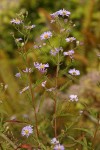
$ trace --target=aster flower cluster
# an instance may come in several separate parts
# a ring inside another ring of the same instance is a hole
[[[62,35],[58,36],[57,38],[59,38],[58,41],[56,41],[60,43],[57,43],[54,41],[52,45],[52,42],[51,44],[52,40],[48,40],[53,37],[53,32],[49,31],[47,31],[41,34],[39,39],[40,43],[38,44],[39,43],[34,44],[34,49],[39,49],[39,51],[42,51],[43,46],[47,45],[49,42],[49,48],[50,57],[52,57],[54,62],[55,64],[56,62],[56,69],[55,74],[54,74],[56,79],[55,86],[50,88],[47,88],[47,82],[49,76],[46,76],[46,80],[45,80],[41,83],[40,81],[42,87],[43,87],[46,92],[51,93],[47,95],[50,95],[52,97],[51,95],[53,92],[54,96],[60,96],[56,93],[60,92],[58,90],[60,89],[58,83],[57,83],[60,77],[60,69],[63,63],[63,58],[67,56],[68,57],[72,60],[74,53],[74,48],[67,50],[69,51],[64,51],[63,42],[67,45],[68,42],[68,46],[70,46],[69,44],[76,40],[76,38],[72,37],[65,37],[67,33],[63,34],[63,33],[68,30],[64,29],[66,28],[62,28],[59,33],[62,33]],[[54,138],[57,137],[59,137],[57,129],[56,124],[55,126],[56,119],[56,115],[55,115],[57,110],[54,110],[55,111],[54,114],[55,116],[53,121],[54,128],[55,132],[55,136],[52,140],[51,141],[51,146],[53,149],[54,150],[65,150],[65,147],[60,143],[58,139]],[[49,70],[49,64],[36,61],[36,62],[33,63],[33,68],[35,68],[42,73],[43,77],[44,76],[46,75],[47,71],[48,68]],[[61,20],[61,17],[67,19],[67,21],[71,13],[68,11],[64,9],[62,9],[52,14],[51,15],[52,21],[55,20],[60,17]],[[15,77],[23,79],[22,78],[22,75],[25,74],[28,78],[30,76],[34,69],[26,67],[25,69],[20,72],[16,73]],[[33,132],[33,127],[30,125],[23,127],[21,133],[22,136],[26,136],[28,138]],[[18,92],[21,94],[25,92],[30,89],[30,93],[33,97],[31,88],[33,84],[30,80],[30,83],[26,84],[27,86],[20,90],[22,91]],[[80,75],[80,71],[73,68],[74,69],[69,69],[68,73],[73,76],[78,76]],[[78,100],[78,96],[74,94],[69,95],[69,100],[72,102],[77,102]],[[35,28],[35,25],[29,25],[25,26],[23,25],[25,31],[30,32],[31,29]],[[21,20],[17,18],[11,21],[11,23],[16,24],[18,25],[23,23],[24,21]],[[39,129],[38,118],[36,118],[35,123],[36,128],[36,132],[37,136],[41,136],[39,135],[38,134],[38,130],[42,130],[41,129],[40,127]],[[24,38],[18,38],[17,37],[16,42],[18,42],[19,45],[22,40],[24,41]],[[57,105],[55,101],[59,99],[54,98],[55,102],[54,105]],[[36,108],[36,113],[34,108],[34,112],[36,116],[37,114],[37,110]],[[63,69],[62,72],[66,71],[66,69]],[[64,34],[64,41],[63,40],[62,38],[63,36]],[[45,41],[48,43],[43,43],[43,41]],[[25,49],[23,47],[23,53]],[[56,109],[58,109],[59,108],[55,106]],[[24,44],[28,43],[26,42],[24,42]],[[26,54],[25,56],[28,54],[24,53]],[[35,115],[34,119],[36,117]],[[72,46],[73,46],[73,44],[71,45]],[[29,76],[26,75],[28,74]],[[58,46],[56,45],[58,44]],[[33,107],[35,108],[35,106]],[[56,37],[56,34],[55,35]],[[61,40],[60,38],[61,37]],[[57,56],[59,57],[56,57]]]
[[[64,9],[62,9],[58,11],[53,13],[52,15],[51,13],[51,18],[54,18],[52,19],[59,17],[60,16],[64,17],[65,16],[69,17],[70,14],[72,14],[68,11]]]

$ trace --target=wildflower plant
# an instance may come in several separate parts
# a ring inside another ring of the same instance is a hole
[[[27,92],[27,97],[31,102],[32,113],[34,113],[34,117],[30,119],[26,126],[22,125],[22,130],[20,130],[20,134],[23,138],[28,137],[25,141],[26,147],[30,146],[32,150],[32,148],[38,150],[60,150],[73,149],[77,149],[81,144],[83,147],[87,146],[89,150],[93,144],[87,145],[86,144],[86,139],[84,135],[79,135],[79,139],[69,131],[74,129],[71,128],[78,123],[81,116],[76,111],[75,114],[70,114],[73,112],[69,109],[78,104],[80,102],[79,97],[73,92],[69,97],[65,97],[60,93],[63,93],[65,88],[69,85],[77,80],[80,73],[78,69],[74,64],[75,60],[74,59],[75,50],[78,49],[77,43],[77,39],[71,36],[71,31],[74,25],[70,19],[71,12],[64,9],[58,11],[51,14],[50,17],[51,17],[50,22],[52,24],[56,27],[57,31],[53,30],[48,29],[48,30],[38,35],[38,41],[34,41],[32,48],[27,49],[27,45],[30,36],[31,30],[35,30],[37,26],[33,24],[29,23],[27,25],[26,21],[27,13],[23,14],[19,14],[18,16],[11,20],[11,23],[18,32],[19,38],[13,32],[12,35],[18,48],[18,54],[22,57],[23,61],[25,67],[23,69],[19,68],[18,72],[15,73],[16,79],[23,80],[24,78],[24,87],[22,87],[18,94],[22,94]],[[32,53],[37,56],[31,61],[29,61],[29,54]],[[59,84],[59,79],[64,79],[64,82]],[[20,144],[16,146],[19,148],[24,148]],[[52,65],[56,69],[52,70]],[[81,130],[77,126],[76,130]],[[48,103],[45,102],[49,99]],[[82,130],[83,131],[89,131],[82,129]],[[44,59],[44,55],[47,59]],[[35,77],[34,75],[39,75]],[[45,114],[42,112],[45,111]],[[68,121],[68,117],[70,118]]]

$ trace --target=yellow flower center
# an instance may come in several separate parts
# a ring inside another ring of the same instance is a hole
[[[67,12],[63,11],[63,15],[66,15],[66,13]]]
[[[15,20],[18,24],[20,21],[20,20],[16,18]]]
[[[42,69],[45,67],[43,64],[39,67]]]
[[[29,131],[27,130],[24,131],[26,132],[24,133],[29,134]]]
[[[48,38],[48,34],[46,34],[45,33],[44,38]]]

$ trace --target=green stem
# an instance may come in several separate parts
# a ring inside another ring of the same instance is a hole
[[[29,81],[29,87],[32,99],[34,112],[35,121],[36,125],[36,129],[37,137],[39,137],[38,125],[37,116],[36,109],[34,103],[34,97],[32,89],[32,85],[30,75],[29,71],[28,73]]]
[[[39,136],[38,126],[37,115],[36,110],[34,102],[34,97],[32,89],[32,84],[29,70],[28,72],[28,76],[29,82],[29,87],[31,95],[33,105],[34,113],[35,120],[36,126],[36,132],[38,138]],[[25,50],[25,59],[24,60],[27,68],[29,68],[29,66],[27,60],[27,53],[24,45],[23,50],[24,52]],[[25,62],[25,60],[26,60],[26,61]]]
[[[56,116],[57,106],[57,99],[55,99],[54,103],[55,101],[54,108],[55,117],[54,122],[54,127],[55,137],[57,137],[57,120]],[[56,90],[58,86],[58,80],[59,66],[59,52],[58,54],[57,63],[56,76],[56,84],[55,82],[56,86]],[[58,97],[57,91],[56,93],[56,97]]]

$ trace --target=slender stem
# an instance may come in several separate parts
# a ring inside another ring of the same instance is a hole
[[[56,116],[57,104],[57,99],[55,99],[54,103],[55,101],[54,108],[55,117],[54,122],[54,127],[55,137],[57,137],[57,120]],[[56,86],[56,90],[58,86],[58,80],[59,66],[59,52],[58,54],[57,63],[56,76],[56,84],[55,82]],[[56,91],[56,96],[57,97],[58,97],[57,94],[58,95]]]
[[[55,115],[54,124],[54,132],[56,138],[57,136],[57,125],[56,112],[56,100],[55,98],[54,110]]]
[[[37,137],[39,137],[38,125],[37,116],[36,109],[34,103],[34,97],[32,89],[32,85],[30,75],[29,71],[28,73],[29,81],[29,86],[31,94],[33,105],[34,110],[34,114],[36,125],[36,129]]]
[[[59,51],[58,54],[57,63],[56,76],[56,89],[58,85],[58,78],[59,66]]]
[[[38,126],[37,115],[36,110],[34,102],[34,97],[32,89],[32,84],[29,70],[28,71],[28,75],[29,83],[29,87],[30,91],[33,104],[34,114],[36,126],[36,132],[38,138],[39,136]],[[28,61],[27,60],[27,55],[26,50],[24,45],[23,50],[24,52],[25,50],[25,57],[26,61],[26,65],[29,69]]]

